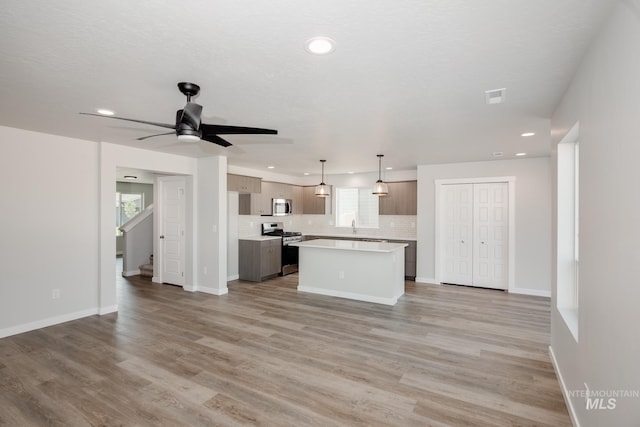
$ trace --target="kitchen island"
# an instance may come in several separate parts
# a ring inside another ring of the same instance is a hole
[[[389,305],[394,305],[404,293],[404,250],[406,243],[371,242],[363,241],[317,239],[293,244],[299,247],[299,291],[340,297]]]

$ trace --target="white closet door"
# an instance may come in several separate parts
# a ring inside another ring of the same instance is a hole
[[[161,210],[159,218],[161,223],[161,237],[162,264],[161,262],[162,274],[161,278],[164,283],[184,286],[184,254],[185,202],[184,198],[185,184],[184,177],[160,178],[158,182],[160,186],[161,196]]]
[[[452,184],[450,185],[443,185],[440,203],[440,239],[442,252],[440,281],[444,283],[450,283],[466,285],[472,285],[473,279],[473,259],[472,240],[473,218],[473,184]]]
[[[489,183],[485,184],[474,184],[473,219],[473,286],[501,289],[507,289],[508,283],[507,271],[508,263],[508,183]]]

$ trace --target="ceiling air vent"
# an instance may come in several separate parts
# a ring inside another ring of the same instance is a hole
[[[500,88],[502,89],[497,89],[485,91],[486,104],[490,105],[495,104],[499,104],[505,102],[506,96],[506,88]]]

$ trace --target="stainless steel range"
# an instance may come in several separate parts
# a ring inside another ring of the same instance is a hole
[[[262,223],[262,235],[279,236],[283,237],[282,238],[281,276],[296,272],[298,271],[298,252],[299,248],[296,246],[290,246],[291,243],[299,242],[303,240],[301,232],[285,232],[284,230],[283,223],[279,222],[275,223]]]

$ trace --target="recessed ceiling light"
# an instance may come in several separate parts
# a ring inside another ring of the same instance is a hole
[[[528,154],[524,152],[520,152],[522,153],[517,153],[514,155],[519,156],[525,156]]]
[[[114,111],[106,109],[97,109],[96,112],[102,115],[112,116],[116,113]]]
[[[268,169],[273,169],[276,167],[272,166],[267,166]]]
[[[126,175],[125,174],[124,179],[129,180],[136,180],[137,178],[137,176],[130,175]]]
[[[354,171],[349,171],[348,174],[354,174]]]
[[[392,170],[394,168],[390,167],[387,167],[384,169],[388,170]]]
[[[305,172],[304,171],[303,175],[307,176],[311,174],[309,172]]]
[[[305,49],[310,53],[318,55],[324,55],[330,53],[335,50],[335,41],[327,37],[315,37],[306,41],[305,45]]]
[[[536,134],[533,132],[524,132],[526,133],[522,133],[521,136],[524,137],[534,136]]]

